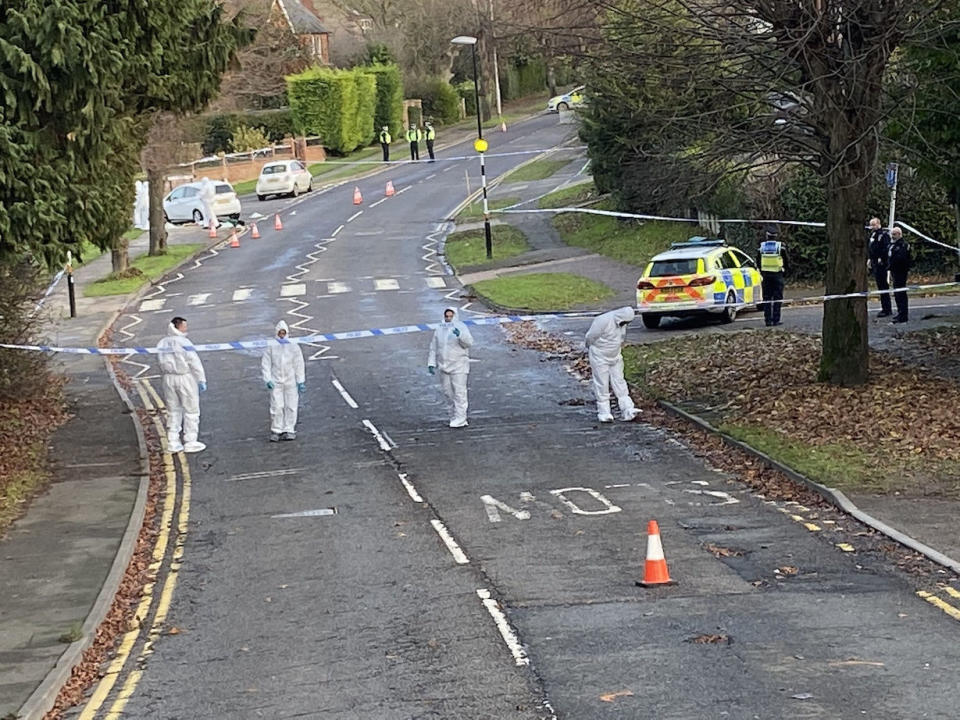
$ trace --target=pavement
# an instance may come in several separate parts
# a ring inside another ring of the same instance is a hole
[[[712,469],[660,430],[640,423],[597,426],[588,388],[556,363],[506,342],[499,327],[476,330],[469,428],[449,430],[436,381],[424,372],[428,339],[424,333],[351,340],[304,348],[308,366],[298,442],[273,444],[267,441],[267,403],[253,352],[204,354],[210,388],[202,399],[201,454],[165,456],[177,479],[169,488],[170,536],[148,611],[76,717],[202,717],[432,718],[953,717],[960,695],[955,682],[960,624],[916,594],[938,589],[899,572],[838,516],[819,534],[796,520],[810,509],[768,503],[732,477]],[[360,210],[351,204],[352,187],[282,204],[285,230],[264,229],[261,242],[243,238],[241,249],[203,254],[144,300],[85,303],[82,323],[60,323],[52,333],[60,344],[89,344],[117,309],[134,345],[153,344],[174,312],[188,317],[194,342],[262,338],[282,316],[296,335],[433,321],[451,304],[464,315],[482,314],[436,257],[450,214],[466,193],[455,179],[465,171],[478,178],[471,163],[384,168],[382,176],[357,181],[367,201]],[[27,591],[14,603],[0,599],[2,713],[39,685],[59,656],[53,638],[86,617],[112,567],[141,483],[142,466],[132,425],[105,375],[69,362],[90,393],[71,397],[80,414],[56,441],[57,482],[86,480],[100,492],[76,507],[89,490],[77,484],[39,498],[0,546],[0,574]],[[659,518],[676,587],[639,590],[646,520]],[[573,127],[544,116],[516,126],[490,150],[548,147],[570,136]],[[147,402],[156,386],[157,370],[149,357],[127,367]],[[30,540],[49,532],[51,547],[72,549],[82,560],[54,551],[37,554]],[[503,158],[487,164],[492,177],[521,161]],[[550,328],[582,336],[583,321]],[[393,180],[399,195],[383,199],[383,179]],[[164,410],[156,397],[146,409],[158,419]],[[705,551],[706,546],[736,548],[728,556]],[[666,323],[661,333],[699,331]],[[849,554],[834,547],[841,538],[858,549]]]

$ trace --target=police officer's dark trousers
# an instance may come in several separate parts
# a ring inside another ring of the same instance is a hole
[[[784,276],[783,272],[762,272],[762,291],[764,303],[763,306],[765,324],[769,326],[780,322],[781,312],[781,303],[777,301],[783,300],[784,280]]]
[[[410,141],[410,148],[411,160],[419,160],[419,144],[415,141]]]
[[[430,159],[435,161],[434,144],[434,140],[426,139],[426,144]]]
[[[908,296],[906,291],[902,290],[894,293],[894,297],[897,311],[894,318],[904,321],[908,320]],[[891,271],[891,278],[894,289],[905,288],[907,284],[907,277],[908,273],[905,271]]]
[[[882,291],[889,290],[889,284],[887,278],[888,269],[877,266],[874,270],[874,274],[875,280],[878,290]],[[882,294],[880,297],[882,312],[888,316],[891,312],[891,300],[889,294]]]
[[[383,161],[385,162],[389,161],[389,149],[390,147],[388,143],[381,143],[383,157]]]

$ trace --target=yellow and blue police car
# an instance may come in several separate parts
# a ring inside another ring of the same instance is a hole
[[[735,319],[738,309],[762,302],[761,275],[754,261],[744,252],[729,246],[721,239],[693,237],[685,242],[673,243],[670,249],[655,256],[647,265],[637,283],[637,309],[646,328],[657,328],[663,317],[685,317],[703,314],[718,314],[722,322],[730,323]]]

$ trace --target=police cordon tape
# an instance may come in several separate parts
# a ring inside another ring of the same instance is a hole
[[[37,303],[34,309],[30,314],[31,319],[41,309],[45,302],[52,293],[63,277],[67,270],[64,268],[57,273],[40,299]]]
[[[355,165],[365,164],[378,165],[402,165],[421,164],[446,162],[476,159],[479,154],[467,155],[438,157],[433,160],[426,159],[412,160],[407,159],[386,161],[380,160],[324,160],[322,164],[332,164]],[[488,159],[493,158],[556,153],[571,150],[587,150],[586,146],[555,146],[551,148],[495,153],[486,152],[482,154]]]
[[[270,338],[247,341],[236,341],[185,346],[186,351],[204,352],[235,351],[261,349],[278,344],[300,344],[307,345],[323,342],[389,336],[431,331],[440,327],[441,323],[426,323],[385,328],[378,328],[331,333],[321,333],[284,339]],[[738,303],[727,306],[711,302],[697,303],[685,303],[681,309],[697,309],[757,306],[777,302],[784,305],[870,297],[885,294],[953,288],[960,290],[960,282],[917,285],[883,291],[873,291],[783,299],[778,301],[766,300],[755,303]],[[2,349],[66,354],[118,356],[158,354],[164,352],[156,347],[141,346],[104,348],[100,347],[64,347],[49,345],[25,345],[0,343]],[[524,315],[506,315],[460,320],[462,324],[469,326],[493,326],[520,322],[565,319],[592,318],[598,316],[602,312],[565,312]],[[639,305],[634,308],[640,314],[647,312],[670,314],[668,310],[651,305]]]

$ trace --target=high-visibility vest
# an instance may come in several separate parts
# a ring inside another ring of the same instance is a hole
[[[782,272],[784,268],[782,252],[782,244],[777,241],[764,241],[760,246],[760,270],[763,272]]]
[[[436,134],[434,127],[428,127],[426,130],[426,140],[431,141],[435,140]]]
[[[421,132],[419,128],[415,128],[407,131],[407,140],[412,143],[415,142],[419,142],[422,138]]]
[[[391,144],[392,138],[389,132],[383,129],[380,134],[380,142],[383,144]]]

